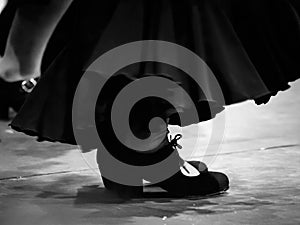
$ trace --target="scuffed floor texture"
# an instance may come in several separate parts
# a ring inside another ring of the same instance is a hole
[[[95,168],[95,151],[84,155],[75,147],[56,143],[37,143],[35,139],[10,130],[4,122],[0,122],[0,225],[84,225],[95,224],[99,225],[120,224],[142,225],[151,224],[192,225],[205,224],[300,224],[300,81],[292,84],[291,89],[276,96],[269,104],[262,106],[256,106],[252,101],[228,107],[225,113],[226,119],[226,127],[223,141],[218,150],[211,153],[205,152],[205,148],[212,132],[212,121],[182,129],[171,127],[173,133],[182,132],[185,138],[180,142],[185,148],[180,152],[184,157],[203,160],[208,163],[211,169],[224,172],[230,177],[231,187],[227,193],[219,196],[200,198],[174,198],[158,188],[145,188],[145,198],[127,201],[119,199],[104,190],[98,172]],[[198,146],[199,150],[191,154],[189,150],[196,138],[198,127],[200,131]],[[211,143],[217,149],[218,141]]]

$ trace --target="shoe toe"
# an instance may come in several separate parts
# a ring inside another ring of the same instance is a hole
[[[229,189],[229,179],[224,173],[216,172],[210,172],[210,175],[214,177],[214,178],[217,182],[218,184],[218,188],[220,192],[225,191]]]

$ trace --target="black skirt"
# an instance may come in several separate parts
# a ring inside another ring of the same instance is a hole
[[[215,94],[210,82],[204,82],[201,88],[186,72],[176,66],[159,62],[147,62],[135,63],[122,67],[107,81],[103,92],[104,102],[98,101],[95,111],[96,120],[102,120],[109,119],[110,103],[125,86],[134,81],[147,77],[153,77],[157,76],[171,81],[183,88],[191,98],[192,103],[174,93],[178,89],[171,87],[167,95],[175,100],[181,107],[177,114],[189,113],[191,103],[198,111],[199,121],[193,120],[183,123],[176,114],[176,107],[168,107],[168,103],[156,104],[155,101],[149,104],[149,109],[145,108],[145,112],[153,111],[170,118],[170,123],[183,126],[213,118],[215,114],[223,110],[224,106],[248,100],[253,100],[258,104],[267,103],[271,96],[276,95],[278,91],[287,90],[289,82],[294,81],[300,77],[300,21],[299,17],[300,9],[299,3],[295,0],[164,0],[157,1],[135,0],[116,0],[108,1],[88,0],[84,1],[75,0],[70,7],[55,31],[49,44],[45,55],[47,67],[35,89],[30,95],[19,113],[11,124],[14,129],[39,137],[44,140],[56,141],[76,144],[73,133],[72,112],[74,96],[82,77],[91,64],[105,53],[120,46],[141,41],[152,40],[175,44],[197,55],[204,63],[216,79],[222,91],[224,101],[214,98]],[[92,82],[87,82],[82,97],[82,104],[89,101],[88,90],[94,87]],[[208,74],[199,73],[199,79]]]

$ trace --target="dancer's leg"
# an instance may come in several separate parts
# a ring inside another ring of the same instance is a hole
[[[57,24],[73,0],[54,0],[44,1],[36,0],[35,2],[31,1],[28,3],[21,4],[17,11],[8,39],[5,53],[2,59],[0,59],[0,75],[7,81],[16,81],[31,78],[34,76],[39,76],[42,58],[48,42]]]

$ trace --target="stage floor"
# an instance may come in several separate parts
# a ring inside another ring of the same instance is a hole
[[[212,121],[180,130],[175,127],[171,128],[172,132],[181,132],[185,135],[182,144],[185,148],[180,152],[184,157],[203,160],[208,163],[210,169],[225,172],[229,177],[231,182],[229,191],[225,194],[213,197],[180,199],[171,197],[158,188],[145,188],[145,198],[126,201],[116,198],[105,191],[101,182],[95,163],[95,151],[83,155],[76,147],[54,143],[37,143],[35,139],[13,131],[7,127],[8,123],[0,122],[0,225],[84,225],[95,224],[99,225],[120,224],[140,225],[149,224],[193,225],[204,224],[286,224],[300,224],[300,86],[300,82],[292,83],[292,88],[273,98],[269,104],[262,106],[256,106],[252,101],[228,107],[224,114],[226,118],[225,123],[226,127],[222,143],[217,151],[205,152],[206,147],[211,135],[215,135]],[[198,142],[199,151],[192,153],[188,151],[196,139],[198,128],[200,133]],[[220,139],[211,141],[211,145],[217,149]]]

